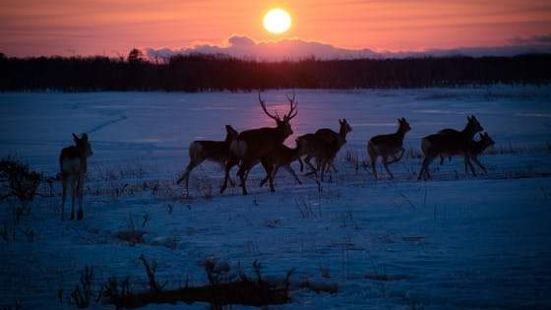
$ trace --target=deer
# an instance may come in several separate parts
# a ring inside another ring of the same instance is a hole
[[[267,109],[265,101],[262,99],[259,92],[258,97],[259,103],[264,113],[276,122],[276,127],[266,127],[247,130],[240,133],[230,146],[230,159],[226,162],[225,177],[224,182],[219,193],[223,193],[227,187],[229,175],[231,168],[239,163],[239,169],[237,174],[240,179],[243,195],[247,195],[246,180],[249,172],[256,164],[265,159],[279,147],[293,132],[291,128],[290,122],[297,114],[297,105],[294,92],[292,98],[287,96],[290,105],[288,113],[281,117],[277,114],[271,114]]]
[[[60,176],[63,186],[61,212],[61,219],[64,220],[64,209],[66,198],[67,190],[70,185],[72,201],[70,220],[75,220],[75,199],[78,199],[79,208],[77,215],[77,220],[82,220],[84,216],[83,207],[83,196],[84,184],[87,172],[87,159],[93,154],[91,145],[88,139],[88,135],[84,132],[80,138],[75,134],[73,134],[74,145],[62,149],[59,157],[60,171]]]
[[[386,171],[392,180],[393,176],[387,165],[400,161],[405,151],[403,144],[405,134],[411,130],[410,124],[403,117],[398,119],[398,128],[396,132],[392,134],[381,135],[373,136],[368,142],[367,151],[370,158],[370,162],[375,178],[378,179],[377,171],[375,165],[378,157],[381,157],[383,165]]]
[[[478,160],[478,156],[479,156],[488,148],[494,145],[495,141],[490,137],[488,133],[479,134],[480,139],[478,140],[471,141],[468,146],[469,146],[467,154],[468,154],[470,160],[474,161],[480,168],[485,174],[487,174],[487,170],[483,164]],[[471,171],[475,176],[476,174],[473,169],[471,165]],[[443,162],[443,156],[441,156],[442,160]],[[451,161],[451,154],[450,159]]]
[[[298,137],[296,140],[297,146],[299,149],[299,156],[298,160],[300,165],[300,171],[303,172],[304,163],[310,167],[311,171],[305,175],[316,174],[321,174],[321,167],[327,167],[330,165],[335,169],[331,160],[335,154],[333,146],[327,144],[326,141],[316,134],[310,133]],[[310,161],[313,157],[316,161],[316,166],[312,165]],[[305,155],[306,155],[304,162],[300,159]]]
[[[225,125],[226,133],[225,141],[217,141],[197,140],[190,143],[189,148],[189,162],[182,176],[178,179],[177,184],[185,181],[186,191],[189,191],[189,179],[191,171],[205,161],[209,161],[218,163],[225,167],[225,163],[229,159],[231,142],[236,139],[239,133],[230,125]],[[234,183],[233,182],[230,178],[230,183]]]
[[[473,141],[473,137],[479,132],[484,130],[474,115],[472,115],[467,117],[468,122],[462,131],[448,131],[445,133],[438,133],[424,137],[422,140],[421,146],[424,156],[421,169],[418,176],[418,180],[424,177],[425,179],[430,178],[429,165],[437,156],[443,155],[447,156],[460,155],[464,155],[465,167],[465,172],[468,173],[467,169],[468,165],[474,173],[474,169],[470,161],[469,150]]]
[[[285,145],[278,145],[273,151],[273,152],[263,159],[261,162],[266,172],[266,176],[260,183],[260,187],[264,186],[264,184],[269,181],[270,192],[275,192],[273,181],[277,173],[279,168],[285,168],[295,179],[298,184],[302,184],[300,179],[295,172],[291,166],[291,163],[299,159],[300,155],[300,148],[298,142],[296,148],[290,148]]]
[[[436,132],[439,134],[456,134],[460,132],[460,130],[450,128],[446,128]],[[441,155],[440,158],[440,164],[441,166],[444,162],[445,157]],[[451,161],[452,155],[448,156],[448,160]]]
[[[314,133],[315,137],[304,135],[299,138],[309,146],[305,148],[305,152],[310,152],[313,154],[307,154],[304,162],[311,167],[310,160],[315,157],[321,156],[321,158],[317,158],[317,162],[323,166],[317,166],[317,170],[321,172],[321,180],[323,181],[325,171],[327,171],[331,166],[336,172],[336,169],[333,164],[335,157],[339,151],[346,142],[346,137],[352,130],[352,128],[346,119],[339,119],[340,128],[338,133],[328,128],[319,129]]]

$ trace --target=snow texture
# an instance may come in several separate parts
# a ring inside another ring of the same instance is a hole
[[[282,277],[290,268],[297,268],[293,278],[338,284],[338,294],[295,291],[291,304],[269,308],[425,309],[484,308],[551,308],[551,149],[551,87],[499,86],[489,87],[338,91],[296,90],[299,113],[292,123],[294,135],[285,142],[292,146],[296,136],[324,127],[337,129],[339,118],[347,118],[353,129],[336,162],[337,170],[320,188],[312,178],[301,176],[305,185],[298,185],[284,169],[276,177],[276,194],[257,186],[264,173],[259,166],[250,173],[248,196],[240,196],[240,188],[229,188],[224,195],[217,194],[224,174],[219,166],[206,162],[191,173],[189,198],[175,182],[187,163],[187,147],[195,139],[223,140],[227,123],[239,130],[273,125],[258,106],[256,93],[0,93],[0,156],[15,155],[49,177],[57,174],[59,150],[72,143],[71,133],[88,132],[94,153],[89,159],[89,173],[85,196],[85,220],[60,222],[60,183],[54,183],[55,197],[36,197],[30,213],[16,227],[16,239],[0,240],[0,306],[12,306],[19,300],[25,309],[74,308],[67,300],[85,266],[94,266],[94,290],[113,276],[130,278],[136,291],[145,289],[147,278],[138,257],[142,254],[158,263],[157,278],[170,286],[207,284],[207,278],[199,263],[210,257],[250,271],[253,260],[261,261],[266,277]],[[425,182],[416,179],[420,167],[419,148],[421,138],[444,128],[463,128],[467,115],[474,114],[497,144],[480,157],[488,169],[488,175],[466,176],[461,158],[431,165],[433,179]],[[413,128],[405,137],[406,154],[401,162],[391,165],[395,178],[390,180],[379,163],[379,181],[364,166],[367,140],[372,136],[396,131],[398,117],[405,117]],[[285,112],[289,90],[263,92],[269,108]],[[13,200],[0,203],[0,225],[11,229]],[[143,233],[143,240],[133,245],[122,238],[129,229]],[[175,308],[171,305],[149,305],[148,309]],[[204,309],[207,305],[196,303],[186,307]],[[93,304],[93,308],[112,308],[106,305]]]

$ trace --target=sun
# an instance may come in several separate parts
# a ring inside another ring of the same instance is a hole
[[[269,32],[275,34],[280,34],[288,31],[291,26],[292,22],[290,14],[286,11],[280,8],[275,8],[268,11],[265,15],[263,19],[263,24],[265,29]]]

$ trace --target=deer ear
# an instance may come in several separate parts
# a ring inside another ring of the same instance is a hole
[[[72,133],[73,139],[75,142],[79,141],[80,140],[76,134]]]
[[[88,139],[88,136],[85,132],[84,134],[83,132],[82,137],[81,139],[85,141],[89,140]]]
[[[228,134],[233,136],[237,136],[238,134],[238,132],[230,125],[226,125],[225,127]]]

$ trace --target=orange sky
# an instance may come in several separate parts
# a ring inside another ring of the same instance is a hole
[[[181,48],[205,43],[221,45],[232,35],[244,35],[257,41],[295,38],[326,43],[345,48],[368,48],[376,50],[420,50],[432,48],[445,48],[508,45],[515,39],[551,34],[551,3],[547,0],[455,0],[451,1],[437,0],[416,1],[410,0],[365,1],[353,0],[258,1],[242,0],[225,1],[203,0],[19,0],[0,0],[0,51],[11,56],[50,55],[90,55],[94,54],[115,55],[126,55],[131,47],[146,48]],[[266,10],[275,6],[284,7],[293,16],[293,27],[287,34],[277,36],[268,34],[262,27],[262,17]]]

